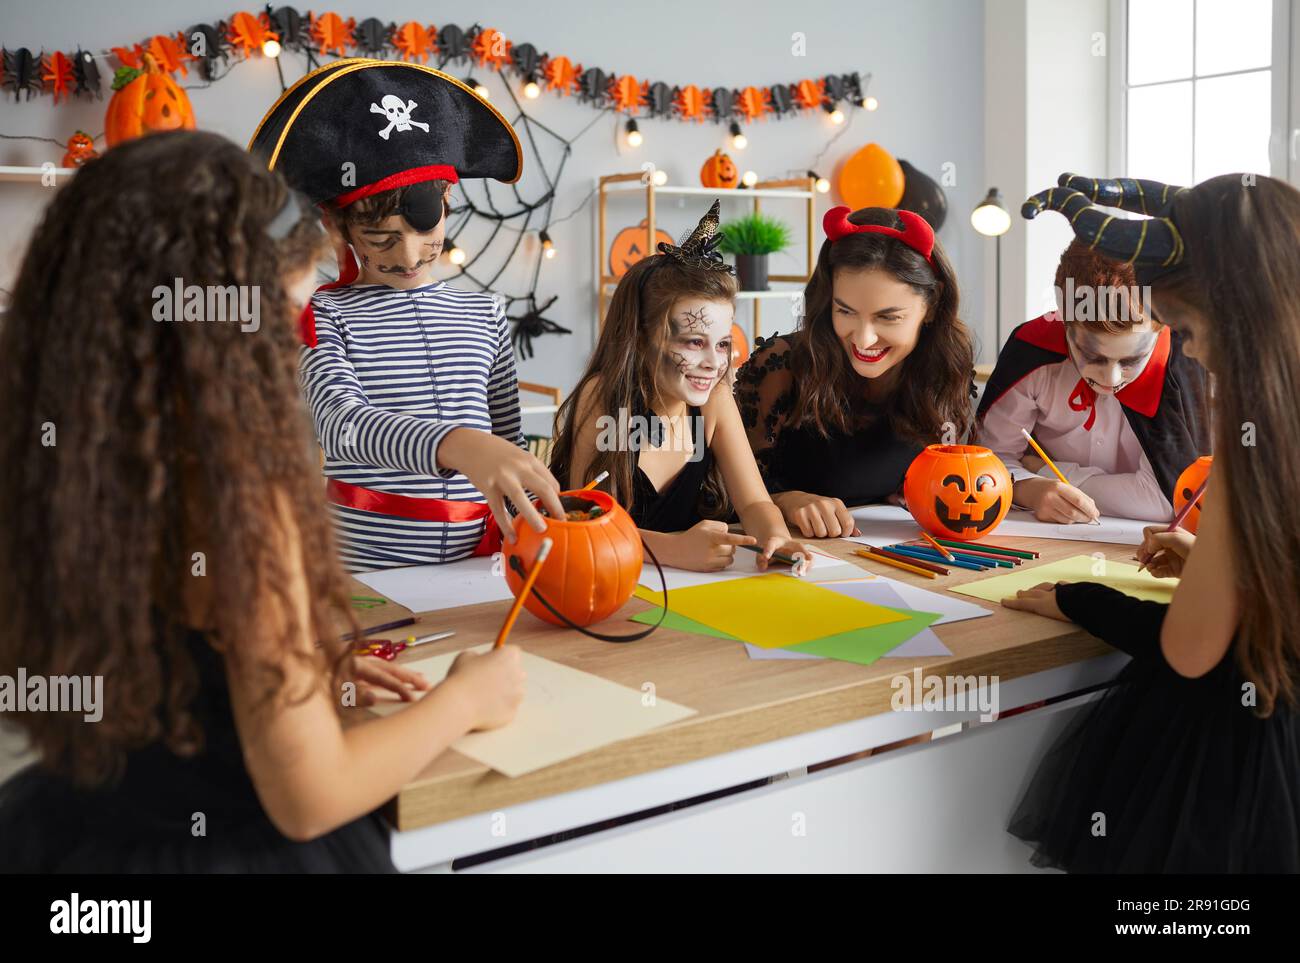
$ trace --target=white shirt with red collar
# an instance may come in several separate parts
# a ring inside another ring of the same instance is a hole
[[[989,405],[978,425],[978,443],[992,450],[1006,463],[1014,481],[1035,477],[1057,478],[1046,465],[1035,475],[1020,462],[1026,451],[1033,453],[1020,429],[1028,430],[1072,485],[1090,496],[1102,515],[1165,522],[1173,517],[1173,505],[1160,488],[1151,465],[1123,410],[1126,406],[1151,418],[1159,406],[1170,349],[1170,329],[1161,329],[1156,346],[1141,373],[1115,395],[1097,393],[1088,385],[1067,353],[1063,322],[1047,315],[1019,327],[1012,336],[1066,356],[1062,361],[1034,368]]]

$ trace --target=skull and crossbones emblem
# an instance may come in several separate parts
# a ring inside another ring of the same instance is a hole
[[[428,124],[417,121],[411,118],[410,114],[418,105],[414,100],[404,103],[402,99],[393,95],[386,95],[381,100],[380,104],[371,103],[370,112],[385,115],[389,121],[388,126],[377,132],[382,139],[387,140],[394,129],[400,132],[408,131],[417,126],[427,133],[430,129]]]

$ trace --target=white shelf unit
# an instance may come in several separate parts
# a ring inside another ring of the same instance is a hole
[[[41,183],[47,172],[47,168],[39,167],[13,166],[0,166],[0,182],[20,182]],[[65,180],[77,172],[77,168],[54,168],[48,171],[54,175],[55,183]]]
[[[657,196],[704,196],[751,201],[754,213],[760,212],[762,200],[802,200],[805,212],[806,265],[804,274],[769,274],[769,282],[796,284],[793,288],[762,291],[743,291],[738,293],[738,300],[752,301],[752,339],[761,335],[761,303],[770,299],[789,299],[801,294],[814,269],[815,181],[810,177],[762,181],[749,188],[718,188],[667,184],[657,187],[644,171],[600,176],[598,180],[598,225],[597,264],[595,273],[598,304],[597,330],[602,326],[609,297],[619,279],[607,273],[609,236],[607,228],[607,201],[611,195],[644,195],[647,234],[646,251],[655,250]]]

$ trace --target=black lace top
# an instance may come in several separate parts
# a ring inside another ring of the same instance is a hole
[[[924,446],[919,442],[894,436],[882,406],[861,400],[856,403],[854,429],[848,433],[833,431],[824,437],[813,424],[791,425],[789,420],[795,398],[795,384],[789,361],[795,335],[756,340],[754,354],[737,372],[736,399],[759,468],[769,492],[800,491],[837,498],[850,506],[881,502],[900,490],[906,470]]]

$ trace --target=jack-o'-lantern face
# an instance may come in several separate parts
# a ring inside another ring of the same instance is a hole
[[[734,188],[739,181],[739,171],[731,158],[719,149],[705,161],[701,171],[701,182],[704,186],[712,188]]]
[[[647,235],[647,220],[642,220],[639,225],[626,227],[616,235],[611,245],[609,255],[609,274],[615,278],[621,278],[631,266],[646,257],[656,253],[654,247],[646,251]],[[671,235],[661,229],[657,229],[655,233],[656,246],[660,243],[674,244],[675,240]]]
[[[973,540],[990,533],[1008,512],[1012,498],[1011,478],[1004,464],[986,447],[963,445],[931,445],[920,453],[909,468],[904,481],[904,499],[917,522],[932,535],[962,540]]]
[[[1181,511],[1186,504],[1191,501],[1198,489],[1208,476],[1212,467],[1212,456],[1204,456],[1197,459],[1180,474],[1175,486],[1173,505],[1175,514]],[[1180,527],[1193,534],[1197,533],[1202,507],[1204,503],[1204,494],[1191,510],[1183,521]]]

